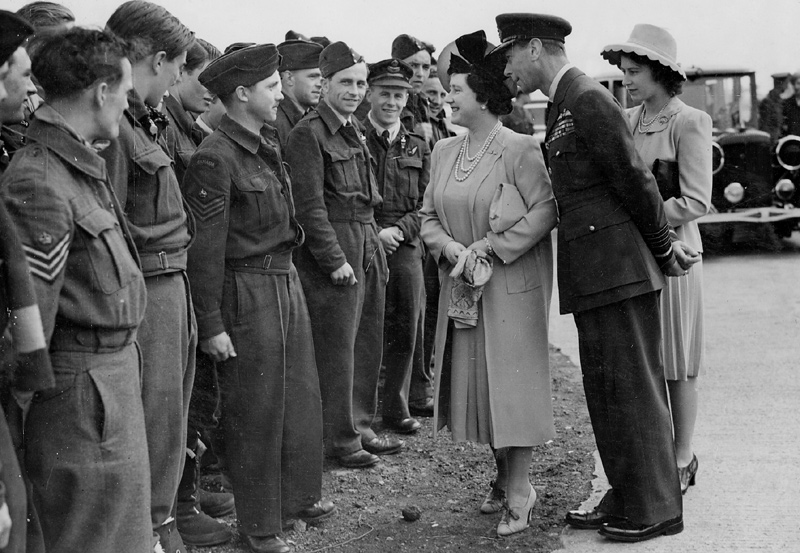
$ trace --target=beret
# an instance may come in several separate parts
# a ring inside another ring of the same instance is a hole
[[[314,42],[302,40],[288,40],[276,46],[281,55],[282,61],[278,71],[310,69],[319,67],[319,60],[323,47],[319,44]]]
[[[418,52],[423,50],[428,51],[431,53],[423,42],[407,34],[401,34],[393,40],[391,50],[391,57],[402,60],[414,55]]]
[[[319,67],[324,78],[328,78],[337,72],[348,68],[356,64],[364,61],[363,57],[350,48],[346,43],[339,41],[331,44],[323,49],[319,57]]]
[[[571,24],[561,17],[545,14],[515,13],[499,14],[496,19],[501,44],[495,49],[499,51],[509,47],[517,40],[534,38],[555,40],[563,43],[572,30]]]
[[[33,35],[34,31],[33,27],[23,18],[13,13],[4,10],[0,10],[0,65],[6,62],[17,49],[29,36]]]
[[[239,86],[250,86],[267,78],[277,71],[280,64],[280,55],[277,48],[274,44],[263,44],[245,47],[238,50],[231,51],[211,62],[197,79],[212,93],[221,96],[231,93]]]
[[[369,75],[368,82],[371,86],[375,85],[408,89],[412,88],[409,82],[413,74],[413,69],[403,61],[393,58],[374,63],[369,66]]]

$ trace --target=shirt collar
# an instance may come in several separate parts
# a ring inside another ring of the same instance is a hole
[[[560,82],[560,81],[567,71],[568,71],[575,66],[571,63],[567,63],[560,69],[554,78],[549,89],[548,96],[550,102],[553,102],[555,97],[556,91]]]
[[[195,124],[207,135],[211,135],[214,131],[204,120],[202,117],[198,117],[195,121]]]
[[[382,135],[383,131],[389,131],[389,143],[391,144],[397,137],[400,131],[401,125],[399,118],[391,127],[386,127],[377,122],[373,117],[371,110],[368,114],[368,118],[370,122],[377,131],[379,135]]]
[[[257,153],[263,141],[267,141],[271,143],[275,142],[274,129],[268,125],[264,125],[260,130],[260,134],[256,134],[246,128],[225,114],[222,118],[218,127],[218,130],[222,131],[236,143],[253,154]]]

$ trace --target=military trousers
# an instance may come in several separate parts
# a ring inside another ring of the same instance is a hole
[[[382,398],[382,416],[401,420],[410,416],[408,405],[412,372],[423,373],[423,322],[425,306],[425,294],[422,261],[419,247],[402,244],[392,254],[387,256],[389,275],[386,291],[383,362],[385,369],[385,375]]]
[[[223,412],[222,424],[240,531],[251,536],[265,536],[281,533],[281,520],[290,518],[303,508],[310,507],[321,498],[322,476],[322,409],[311,327],[302,286],[293,265],[288,275],[226,270],[223,288],[222,316],[237,355],[217,365]]]
[[[345,251],[358,283],[354,285],[333,285],[329,274],[323,273],[309,252],[304,247],[299,250],[297,259],[298,269],[306,294],[311,322],[322,397],[324,433],[327,453],[332,456],[343,456],[362,449],[361,440],[370,440],[376,436],[371,427],[377,411],[377,389],[382,356],[383,328],[387,274],[386,260],[382,249],[377,244],[377,235],[370,225],[357,225],[366,229],[364,234],[353,232],[348,238]]]
[[[140,354],[135,344],[131,343],[115,351],[50,351],[56,383],[53,389],[37,393],[30,408],[25,427],[25,455],[27,471],[32,483],[34,503],[41,522],[46,551],[50,553],[106,553],[114,551],[136,553],[152,552],[152,529],[150,519],[150,479],[140,383]]]
[[[183,271],[146,277],[147,305],[144,318],[139,329],[139,341],[143,359],[142,392],[148,449],[152,476],[151,507],[152,528],[158,533],[165,549],[172,540],[165,532],[175,532],[174,527],[162,528],[174,516],[178,486],[183,470],[186,448],[188,409],[194,379],[197,336],[196,325],[187,279]]]
[[[413,369],[409,398],[411,402],[422,402],[433,397],[434,382],[432,366],[435,338],[438,315],[438,305],[440,288],[438,264],[432,254],[427,252],[424,259],[423,266],[425,294],[424,329],[424,343],[423,364],[420,371]]]
[[[629,519],[636,523],[648,525],[672,519],[682,513],[682,499],[678,477],[662,358],[659,295],[657,291],[574,314],[578,331],[580,359],[586,399],[599,454],[612,489],[601,502],[600,509],[604,512]]]

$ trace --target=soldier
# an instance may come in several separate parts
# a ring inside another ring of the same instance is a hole
[[[427,99],[420,93],[429,75],[432,64],[431,51],[431,46],[407,34],[401,34],[392,41],[391,52],[391,57],[403,61],[412,67],[413,73],[410,83],[412,87],[406,107],[401,116],[401,120],[405,128],[423,136],[432,148],[433,133],[427,112]]]
[[[110,179],[129,222],[132,235],[140,256],[149,299],[139,335],[143,363],[142,390],[152,481],[152,527],[166,553],[185,550],[175,526],[176,494],[185,456],[187,414],[195,367],[196,328],[185,271],[188,248],[192,239],[191,218],[186,209],[164,140],[167,119],[155,109],[169,88],[177,81],[194,38],[193,34],[163,7],[141,0],[133,0],[120,5],[107,22],[107,28],[129,43],[134,85],[120,128],[119,137],[101,153],[107,163]]]
[[[12,220],[2,203],[0,203],[0,371],[2,375],[0,419],[0,549],[9,553],[38,552],[44,549],[36,516],[28,499],[32,494],[29,479],[23,480],[24,454],[22,447],[22,420],[34,393],[54,386],[53,372],[48,355],[34,288],[24,250]],[[34,30],[25,20],[9,12],[0,10],[0,102],[7,96],[5,81],[9,71],[8,60],[21,46]]]
[[[16,150],[25,144],[24,133],[27,126],[25,108],[28,98],[36,93],[36,88],[31,79],[31,60],[24,46],[19,46],[8,59],[8,71],[4,79],[7,95],[0,103],[0,120],[3,124],[0,136],[0,170],[5,169]],[[17,128],[11,128],[12,123]]]
[[[632,543],[683,531],[682,504],[660,347],[659,293],[664,284],[664,275],[682,276],[690,264],[678,242],[671,244],[669,227],[655,179],[637,153],[625,116],[609,91],[568,62],[564,44],[573,27],[560,17],[537,14],[502,14],[496,19],[507,61],[505,73],[527,94],[540,89],[553,103],[548,111],[546,147],[553,188],[560,214],[558,234],[558,283],[561,313],[574,313],[579,339],[584,388],[598,448],[612,488],[593,511],[570,511],[565,520],[573,527],[599,530],[605,538]]]
[[[422,269],[423,248],[419,236],[420,220],[418,214],[430,174],[430,150],[422,137],[408,132],[399,120],[407,99],[413,69],[397,59],[388,59],[370,65],[368,100],[372,108],[363,122],[368,146],[372,155],[378,188],[384,203],[374,211],[382,245],[387,256],[390,277],[386,292],[383,357],[385,368],[382,408],[384,426],[400,433],[414,433],[422,426],[410,415],[408,403],[412,372],[424,373],[423,358],[424,287]]]
[[[201,349],[218,363],[225,439],[241,531],[254,552],[289,552],[289,548],[280,538],[282,521],[297,517],[313,523],[329,516],[336,510],[331,501],[321,499],[322,457],[322,417],[319,384],[312,343],[311,325],[301,284],[292,261],[292,251],[303,242],[303,233],[294,216],[290,182],[274,140],[274,131],[268,124],[274,122],[282,96],[278,49],[271,43],[244,48],[219,58],[200,75],[200,81],[225,104],[227,112],[216,131],[201,144],[191,161],[184,183],[186,197],[197,217],[198,246],[189,250],[189,275],[194,289]]]
[[[320,101],[322,76],[319,67],[319,55],[324,47],[314,42],[299,40],[289,40],[278,45],[278,49],[282,57],[281,65],[279,69],[282,83],[282,92],[285,98],[278,106],[278,114],[275,126],[284,155],[290,131],[307,112],[315,108]]]
[[[432,127],[432,140],[433,144],[444,138],[455,136],[455,133],[449,128],[446,113],[444,108],[447,91],[445,91],[438,76],[437,66],[435,64],[431,66],[429,77],[425,80],[421,93],[427,100],[427,114]]]
[[[55,373],[55,388],[36,394],[28,413],[25,430],[27,471],[33,483],[33,500],[42,525],[45,550],[56,553],[126,551],[144,553],[152,550],[148,462],[140,384],[140,359],[135,340],[145,310],[146,291],[133,242],[107,176],[105,163],[89,144],[115,138],[132,84],[131,67],[122,44],[104,31],[77,28],[48,38],[36,52],[32,68],[47,97],[28,131],[29,144],[17,153],[0,183],[4,202],[18,227],[42,310],[42,320]]]
[[[212,493],[200,488],[199,456],[201,451],[199,431],[209,425],[203,421],[213,420],[213,414],[217,407],[217,392],[215,384],[215,369],[213,361],[201,352],[197,352],[195,380],[190,401],[184,469],[178,489],[177,528],[185,545],[208,546],[224,543],[231,539],[232,533],[227,525],[212,518],[230,515],[234,510],[234,499],[231,493]],[[175,170],[178,181],[182,183],[189,161],[205,135],[195,124],[193,116],[205,112],[211,105],[212,95],[197,79],[210,62],[210,50],[214,47],[198,38],[187,52],[187,61],[179,81],[169,89],[171,93],[164,99],[164,110],[170,123],[167,128],[166,141],[169,152],[175,164]]]
[[[403,442],[391,436],[378,437],[371,427],[376,413],[378,377],[381,363],[382,335],[387,267],[373,215],[373,209],[381,203],[362,126],[352,115],[364,97],[367,84],[367,67],[363,59],[342,42],[335,42],[324,49],[320,56],[320,67],[323,77],[323,101],[291,131],[287,151],[287,160],[292,170],[297,218],[306,233],[306,241],[296,254],[297,268],[307,296],[322,395],[324,431],[328,454],[336,458],[344,467],[367,467],[379,462],[376,455],[396,453],[404,446]]]
[[[781,129],[783,121],[783,102],[785,98],[785,94],[789,84],[791,74],[786,72],[772,74],[773,88],[759,104],[759,129],[769,133],[772,142],[776,142],[780,137]]]

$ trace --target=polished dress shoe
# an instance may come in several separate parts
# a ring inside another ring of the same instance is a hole
[[[694,486],[696,482],[696,476],[699,464],[696,455],[693,455],[692,461],[685,467],[678,467],[681,490],[681,494],[686,494],[690,486]]]
[[[362,446],[364,450],[375,455],[387,455],[399,452],[404,446],[404,442],[393,436],[377,436],[369,440],[362,440]]]
[[[565,517],[566,523],[574,528],[581,529],[601,529],[605,523],[611,523],[623,520],[619,517],[605,513],[596,508],[590,511],[580,510],[570,510]]]
[[[616,522],[604,524],[599,533],[606,538],[618,541],[627,542],[638,542],[648,540],[663,535],[673,535],[682,532],[684,528],[682,515],[662,522],[650,525],[646,525],[638,524],[628,520],[621,520]]]
[[[292,550],[281,538],[276,535],[266,536],[256,536],[244,535],[245,541],[254,553],[288,553]]]
[[[491,481],[491,488],[489,493],[483,502],[480,508],[480,512],[484,514],[493,514],[501,511],[505,503],[505,491],[499,487],[495,481]]]
[[[522,531],[529,527],[532,514],[532,510],[536,499],[536,493],[532,485],[530,489],[527,499],[521,508],[511,506],[507,499],[505,506],[505,512],[497,528],[497,535],[503,537],[511,535]]]
[[[389,417],[383,417],[383,426],[394,432],[404,434],[409,434],[417,432],[422,427],[421,423],[414,418],[405,418],[401,419]]]
[[[312,505],[303,509],[296,514],[297,518],[301,519],[308,524],[314,524],[331,516],[336,512],[336,507],[332,501],[323,498]]]
[[[343,467],[348,468],[364,468],[372,466],[379,462],[379,458],[363,449],[361,449],[353,453],[341,456],[337,458],[338,463]]]
[[[420,401],[410,402],[409,405],[409,409],[411,414],[415,416],[426,417],[432,417],[434,413],[434,402],[433,398],[429,398]]]

